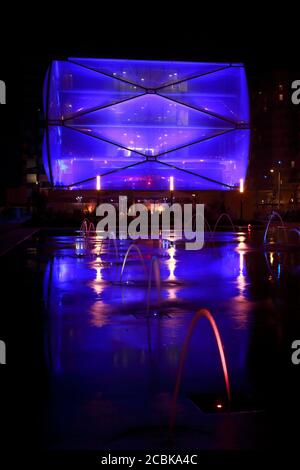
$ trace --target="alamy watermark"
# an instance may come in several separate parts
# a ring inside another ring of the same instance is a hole
[[[99,205],[96,210],[97,217],[103,217],[97,224],[96,231],[104,238],[116,238],[117,228],[117,218],[119,239],[125,239],[129,238],[133,240],[142,239],[159,239],[161,235],[165,238],[172,237],[173,240],[185,240],[185,248],[188,250],[198,250],[202,248],[204,244],[204,204],[195,204],[195,213],[193,214],[193,204],[185,204],[181,205],[177,203],[170,205],[166,203],[162,203],[152,204],[150,210],[143,203],[132,204],[128,209],[127,200],[127,196],[119,196],[119,207],[118,216],[114,205],[109,203],[104,203]],[[135,217],[128,223],[128,216]]]
[[[6,363],[6,345],[4,341],[0,340],[0,365],[5,365]]]
[[[294,105],[299,105],[300,103],[300,80],[294,80],[291,86],[292,90],[294,90],[291,96],[291,100]]]
[[[0,104],[6,104],[6,85],[4,81],[2,80],[0,80]]]
[[[295,340],[294,342],[293,340],[292,346],[291,346],[294,351],[292,354],[291,359],[293,364],[295,365],[299,365],[300,363],[300,340]]]

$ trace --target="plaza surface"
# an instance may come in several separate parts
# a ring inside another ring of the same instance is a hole
[[[239,232],[206,232],[204,249],[197,251],[185,251],[183,242],[164,239],[153,241],[137,241],[123,262],[132,241],[103,241],[95,235],[38,232],[1,259],[2,267],[7,270],[4,295],[10,298],[11,309],[19,312],[19,336],[30,329],[33,342],[27,352],[30,358],[26,372],[29,401],[24,393],[18,396],[17,406],[24,409],[30,402],[35,414],[37,439],[41,447],[48,450],[165,449],[231,450],[276,448],[285,438],[293,442],[288,425],[291,415],[299,412],[297,370],[291,361],[291,345],[299,332],[299,268],[300,252],[298,239],[291,233],[287,242],[277,243],[277,232],[271,232],[268,243],[263,244],[263,232],[243,230]],[[209,321],[202,317],[194,328],[188,349],[176,405],[172,404],[176,379],[184,342],[196,312],[203,308],[208,309],[216,323],[222,342],[226,359],[231,395],[229,400],[216,341]],[[175,423],[170,433],[169,424],[171,413],[175,413]]]

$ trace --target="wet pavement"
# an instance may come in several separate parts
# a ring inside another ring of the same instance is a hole
[[[40,233],[22,244],[0,261],[9,271],[4,295],[10,296],[23,281],[20,297],[11,300],[11,312],[18,311],[20,328],[35,337],[27,352],[34,362],[29,367],[29,399],[35,416],[38,445],[49,450],[68,449],[134,449],[195,448],[204,450],[219,449],[263,449],[276,447],[289,433],[287,424],[291,413],[299,413],[298,393],[299,388],[297,367],[291,364],[291,342],[300,337],[300,308],[299,288],[300,244],[263,246],[261,232],[217,233],[213,236],[207,233],[205,247],[197,252],[184,250],[184,243],[167,240],[136,242],[144,261],[144,266],[137,250],[131,250],[121,278],[122,264],[130,241],[103,242],[96,237],[53,235]],[[211,326],[206,318],[201,318],[194,329],[185,362],[177,405],[175,426],[171,438],[168,426],[177,371],[184,341],[194,315],[201,308],[209,309],[219,330],[226,358],[232,398],[229,404],[218,350]],[[24,407],[24,394],[19,404],[20,408]]]

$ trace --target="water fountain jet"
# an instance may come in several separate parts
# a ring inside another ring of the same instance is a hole
[[[196,220],[197,214],[194,214],[189,220],[186,224],[187,227],[191,221],[192,223],[192,230],[194,231],[196,230],[196,226],[195,222]],[[205,218],[206,217],[202,217],[202,218],[204,222],[204,228],[207,227],[210,233],[211,232],[212,232],[211,226]]]
[[[297,228],[293,228],[289,230],[289,232],[293,232],[297,233],[297,234],[300,238],[300,230]]]
[[[285,225],[281,216],[278,212],[274,211],[273,210],[269,217],[269,219],[267,223],[266,228],[264,235],[264,244],[268,243],[267,242],[267,236],[270,225],[272,220],[276,217],[280,220],[284,229],[286,243],[288,242],[287,231]]]
[[[143,265],[146,274],[147,276],[147,271],[146,267],[141,251],[138,246],[133,243],[134,244],[130,245],[125,254],[121,270],[120,277],[120,283],[122,283],[122,279],[128,256],[130,252],[134,249],[136,250]]]
[[[236,231],[236,229],[229,214],[225,213],[222,213],[218,218],[215,224],[214,228],[212,232],[212,235],[214,235],[217,227],[221,219],[225,217],[228,219],[232,227],[234,232]]]
[[[85,235],[87,234],[89,227],[89,221],[86,217],[82,222],[80,228],[80,234]]]
[[[92,221],[91,223],[90,221],[88,228],[88,234],[89,236],[91,232],[95,233],[96,229],[95,230],[95,226]]]
[[[150,297],[151,291],[152,277],[152,273],[154,269],[155,278],[155,280],[158,296],[158,304],[160,301],[161,279],[159,263],[159,262],[156,256],[153,256],[151,260],[151,261],[148,284],[147,303],[147,315],[149,314],[150,306]]]
[[[111,240],[113,240],[113,243],[116,256],[117,260],[119,260],[120,256],[119,257],[119,252],[116,240],[116,237],[114,233],[113,232],[109,235],[113,235],[109,237],[108,248],[107,248],[109,251],[110,245]]]
[[[180,387],[182,380],[182,376],[187,354],[191,338],[195,327],[201,317],[205,317],[209,322],[212,328],[217,344],[219,353],[226,387],[226,391],[227,395],[228,405],[230,405],[231,399],[231,392],[228,372],[226,360],[222,343],[219,331],[215,321],[212,315],[209,310],[205,309],[201,309],[197,311],[190,324],[187,335],[184,342],[180,357],[178,369],[176,377],[176,381],[172,401],[169,422],[169,433],[171,437],[173,434],[176,417],[177,403]]]

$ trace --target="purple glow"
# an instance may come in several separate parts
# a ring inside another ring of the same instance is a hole
[[[52,68],[51,83],[49,101],[48,119],[55,120],[66,119],[86,111],[120,102],[144,93],[143,89],[133,85],[125,84],[114,78],[112,78],[67,62],[55,61]]]
[[[102,261],[112,259],[113,247],[104,245],[100,258],[82,255],[91,252],[81,238],[59,237],[54,241],[58,244],[46,270],[44,282],[45,299],[49,298],[49,315],[51,328],[47,330],[51,343],[55,372],[69,373],[73,370],[80,371],[80,377],[100,367],[101,373],[122,383],[122,376],[114,371],[124,367],[124,374],[138,375],[138,367],[149,368],[149,361],[141,362],[137,368],[133,355],[129,356],[130,369],[121,361],[103,361],[104,352],[126,349],[143,351],[147,347],[146,318],[140,317],[135,327],[127,328],[128,320],[132,324],[132,311],[143,312],[147,292],[147,280],[142,264],[134,251],[130,256],[131,262],[127,264],[124,279],[130,281],[129,286],[120,293],[120,285],[115,283],[116,270]],[[239,252],[232,248],[232,237],[216,246],[193,253],[173,247],[165,249],[161,259],[162,298],[171,314],[169,320],[161,322],[161,341],[168,346],[162,349],[158,364],[163,381],[167,377],[173,387],[181,349],[191,320],[199,304],[213,304],[231,370],[235,371],[235,380],[244,380],[246,373],[245,364],[251,334],[253,302],[249,300],[249,278],[246,262],[241,281]],[[205,389],[208,383],[213,387],[215,377],[222,392],[224,387],[218,364],[218,354],[209,325],[204,320],[198,331],[199,339],[191,343],[189,366],[185,371],[184,385],[191,374],[193,386],[199,385]],[[154,249],[139,244],[148,268]],[[72,338],[69,334],[70,322],[77,333]],[[154,255],[161,253],[162,247],[155,247]],[[136,384],[147,386],[148,382],[136,380]],[[62,335],[64,348],[58,348]],[[153,347],[155,351],[158,344],[153,338]],[[130,246],[125,242],[124,251]],[[151,323],[154,332],[157,325]],[[193,355],[194,347],[198,353]]]
[[[224,132],[233,128],[232,124],[174,102],[162,98],[152,93],[129,101],[106,108],[68,121],[66,125],[94,136],[99,137],[145,155],[158,155],[165,152]]]
[[[145,88],[158,88],[165,85],[215,71],[230,66],[226,63],[206,63],[186,62],[150,61],[110,59],[97,59],[75,58],[69,58],[70,61],[92,70],[123,80]]]
[[[113,146],[103,141],[95,139],[66,127],[56,126],[49,126],[49,134],[51,163],[55,186],[70,185],[77,181],[81,181],[86,179],[95,177],[116,169],[130,165],[134,163],[144,161],[140,155],[117,146]],[[94,189],[96,184],[95,179],[89,188]],[[105,176],[101,180],[101,185],[104,189]],[[120,173],[116,173],[117,178],[120,179]]]
[[[226,189],[226,187],[199,177],[198,175],[215,180],[224,185],[237,186],[241,178],[245,179],[248,160],[250,134],[248,129],[249,115],[247,86],[244,68],[240,65],[221,64],[83,59],[70,59],[70,61],[54,61],[51,65],[49,87],[45,84],[44,93],[49,92],[47,107],[49,145],[43,148],[45,168],[49,177],[47,150],[50,149],[50,159],[54,185],[66,186],[71,185],[94,189],[97,181],[80,183],[101,174],[101,189],[168,189],[169,176],[174,176],[174,186],[179,189]],[[139,162],[143,163],[128,169],[126,167]],[[163,163],[177,167],[172,169]],[[118,172],[107,175],[111,171]]]
[[[217,190],[221,187],[216,183],[208,181],[201,178],[195,178],[179,170],[168,167],[159,162],[154,163],[147,161],[132,167],[122,170],[122,172],[115,172],[101,177],[101,189],[106,190],[116,190],[120,189],[120,179],[121,177],[123,187],[135,190],[154,190],[158,188],[168,191],[170,190],[170,176],[174,177],[174,190],[191,190],[195,189],[199,190],[206,189]],[[96,179],[80,184],[73,186],[77,189],[95,189]],[[215,178],[219,175],[212,169],[208,176],[209,177]]]
[[[215,73],[207,75],[174,85],[162,88],[157,92],[162,96],[168,97],[184,104],[192,106],[198,109],[211,112],[237,123],[245,122],[249,122],[249,112],[247,84],[244,67],[231,67],[231,68],[219,71]]]

